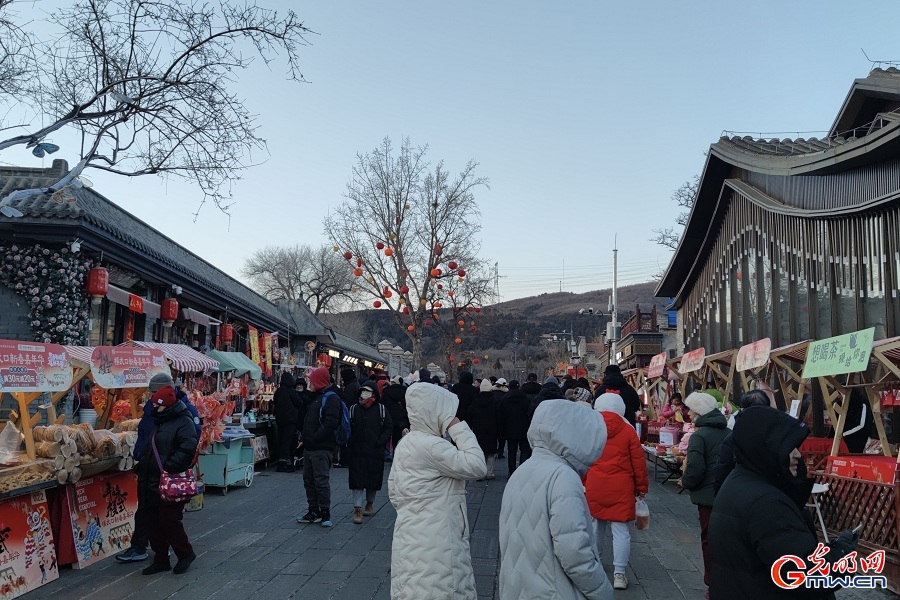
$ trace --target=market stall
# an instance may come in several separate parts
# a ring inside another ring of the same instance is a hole
[[[788,410],[795,400],[800,402],[807,390],[807,383],[800,374],[807,355],[807,350],[811,341],[809,340],[773,349],[770,354],[771,367],[774,371],[781,394],[781,402],[776,398],[776,402],[781,410]]]
[[[641,442],[654,443],[658,442],[660,423],[659,419],[663,409],[669,397],[669,381],[667,375],[666,365],[667,353],[663,352],[653,357],[646,371],[645,380],[645,395],[648,409],[646,433],[642,436]]]
[[[666,364],[671,377],[677,380],[680,393],[685,397],[693,390],[693,384],[698,384],[703,386],[705,383],[702,377],[705,355],[705,348],[698,348],[679,357],[668,360]]]
[[[735,370],[740,377],[743,393],[758,387],[760,381],[766,379],[765,375],[770,364],[771,344],[771,338],[764,339],[742,346],[737,352],[735,360]]]
[[[727,402],[731,399],[731,395],[735,370],[735,360],[737,352],[734,349],[725,351],[705,356],[703,366],[700,375],[700,379],[706,389],[712,387],[720,392]]]

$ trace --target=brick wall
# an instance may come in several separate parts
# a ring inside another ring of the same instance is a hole
[[[11,288],[0,284],[0,339],[8,339],[34,341],[34,333],[30,325],[28,304],[24,297],[19,295]]]

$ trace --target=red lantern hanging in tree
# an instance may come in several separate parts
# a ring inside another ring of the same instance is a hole
[[[435,245],[434,253],[439,256],[440,255],[442,254],[442,247],[439,243]]]
[[[94,304],[99,303],[99,300],[107,294],[109,290],[109,274],[106,268],[100,267],[95,267],[89,271],[87,284],[86,288],[87,292],[91,297]]]
[[[409,314],[409,308],[406,306],[404,306],[401,312],[404,314]]]
[[[441,274],[441,270],[437,268],[430,269],[430,273],[431,277],[436,278],[440,276]]]
[[[455,261],[449,261],[448,264],[449,269],[453,270],[457,269],[458,265],[459,264]]]
[[[362,258],[357,258],[357,260],[356,262],[358,267],[361,267],[363,263],[363,262]]]
[[[359,277],[360,277],[363,275],[363,271],[361,268],[357,268],[353,270],[353,272],[354,276]]]
[[[474,310],[476,313],[480,313],[481,312],[481,308],[479,307],[475,307]]]
[[[409,287],[405,285],[404,285],[400,287],[399,290],[401,294],[407,294],[409,291]]]
[[[160,309],[160,317],[165,325],[171,326],[177,318],[179,306],[177,300],[173,298],[167,298],[162,301]]]
[[[473,364],[479,364],[480,360],[478,358],[474,358],[476,359],[473,359]]]
[[[461,344],[462,340],[462,339],[457,337],[454,341],[455,341],[456,344]]]
[[[476,332],[477,327],[473,325],[470,329],[474,332],[475,330]]]
[[[394,252],[393,251],[391,248],[385,248],[384,251],[385,256],[390,257],[392,256]]]
[[[380,250],[384,249],[385,245],[381,242],[377,242],[376,244],[376,248],[379,250]]]
[[[443,285],[442,284],[438,284],[437,287],[440,291],[441,290],[443,289]]]
[[[413,325],[409,325],[408,327],[407,325],[407,330],[410,331],[414,331],[415,327]]]
[[[462,320],[459,320],[458,323],[459,326],[464,326],[465,324],[466,323]]]
[[[458,276],[461,277],[465,277],[466,273],[467,272],[463,269],[459,269],[457,272]]]
[[[469,312],[473,312],[474,311],[474,307],[470,306],[468,306],[466,310]]]
[[[426,319],[424,322],[425,325],[427,326],[431,325],[431,320]]]
[[[348,251],[349,252],[345,252],[343,255],[346,260],[351,260],[352,258],[352,253]]]
[[[373,303],[373,306],[376,308],[380,308],[382,304],[381,301],[377,300],[376,299]]]

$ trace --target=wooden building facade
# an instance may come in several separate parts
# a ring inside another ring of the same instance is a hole
[[[656,294],[674,298],[678,311],[679,335],[686,351],[704,346],[708,354],[738,347],[768,336],[775,347],[809,339],[820,339],[874,326],[877,340],[900,334],[900,70],[873,70],[868,77],[855,81],[829,133],[820,139],[761,139],[725,135],[710,148],[693,209],[681,241]]]

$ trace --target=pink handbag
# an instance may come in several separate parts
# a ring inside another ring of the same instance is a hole
[[[193,468],[181,473],[175,474],[169,474],[163,468],[161,461],[155,442],[155,431],[150,441],[160,472],[159,494],[162,500],[168,502],[181,502],[186,501],[198,494],[198,486]]]

